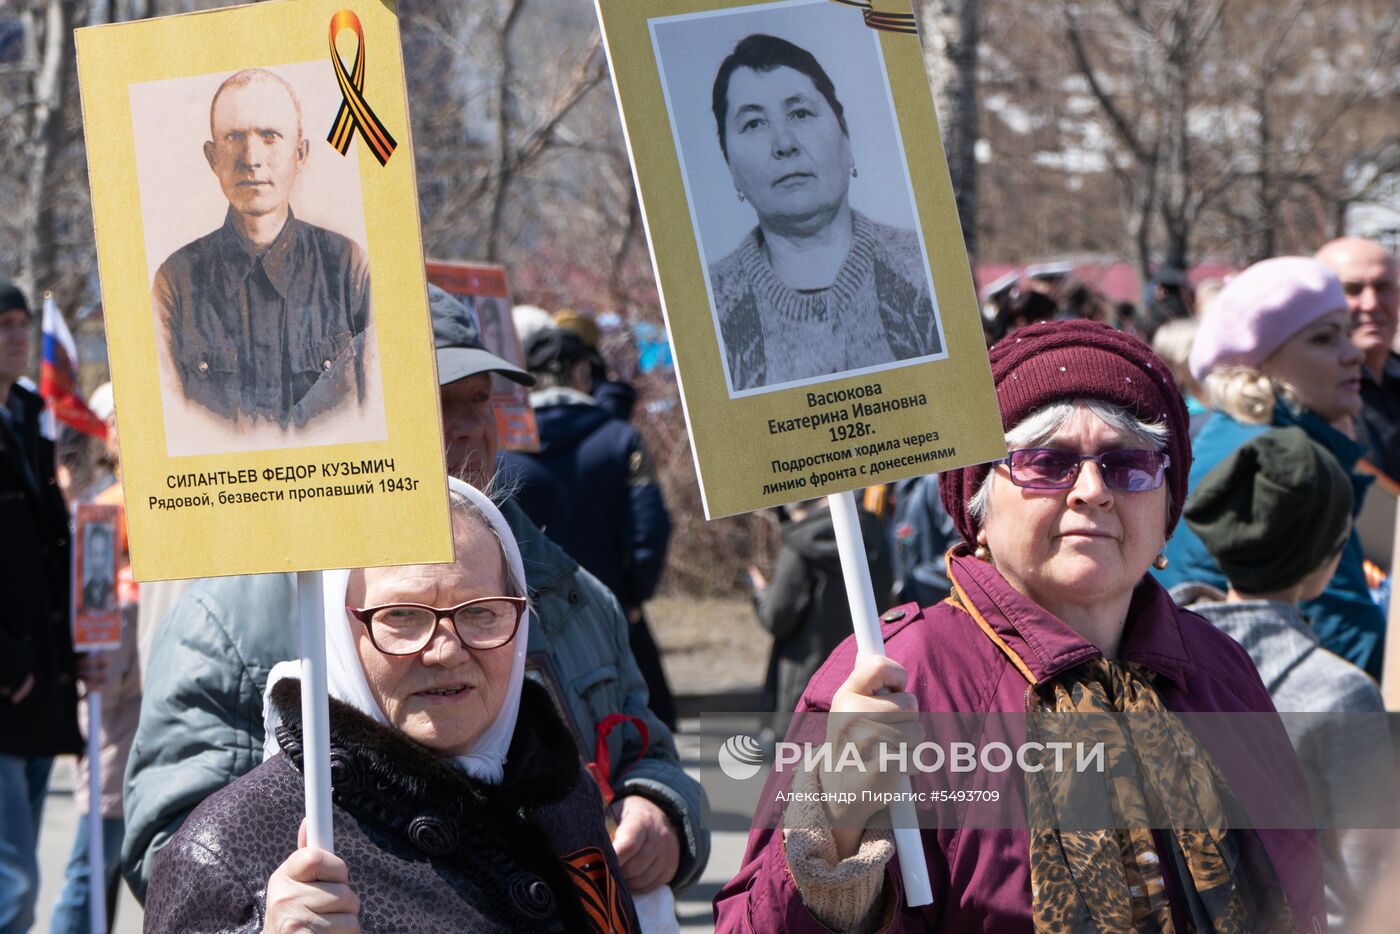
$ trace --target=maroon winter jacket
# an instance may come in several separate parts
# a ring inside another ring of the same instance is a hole
[[[950,601],[920,610],[912,604],[885,613],[883,631],[888,655],[906,668],[921,711],[1025,712],[1029,682],[1021,664],[1038,683],[1101,653],[1053,615],[1013,589],[989,563],[972,558],[961,545],[948,555],[950,576],[972,614]],[[950,824],[948,829],[924,830],[923,839],[934,899],[932,905],[913,909],[904,904],[896,856],[885,872],[899,896],[888,931],[1032,932],[1028,831],[1024,829],[973,829]],[[1176,606],[1150,575],[1134,591],[1118,660],[1136,662],[1158,673],[1157,688],[1165,707],[1176,712],[1274,712],[1271,701],[1246,651],[1202,617]],[[806,910],[786,863],[781,832],[756,823],[750,834],[741,870],[716,896],[717,932],[823,932],[829,930]],[[1232,789],[1257,788],[1259,773],[1275,777],[1271,794],[1306,799],[1302,776],[1281,723],[1274,719],[1233,737],[1226,749],[1201,736]],[[1320,851],[1313,830],[1258,830],[1258,836],[1273,864],[1299,932],[1326,931]],[[848,638],[814,676],[797,710],[828,712],[832,696],[853,668],[857,646]],[[1166,874],[1175,920],[1185,921],[1176,882]],[[1241,761],[1256,770],[1248,780],[1239,771]],[[1241,804],[1253,814],[1251,799],[1244,793]]]

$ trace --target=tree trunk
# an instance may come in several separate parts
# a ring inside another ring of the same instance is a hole
[[[970,261],[975,264],[978,250],[977,235],[977,176],[976,145],[978,138],[978,52],[980,40],[980,0],[923,0],[919,11],[926,69],[929,76],[962,230]]]
[[[39,290],[53,287],[57,267],[54,207],[51,186],[55,165],[66,144],[63,107],[69,67],[68,15],[61,0],[46,0],[43,7],[42,43],[31,47],[34,54],[33,100],[24,147],[27,151],[23,200],[20,216],[26,220],[22,228],[19,282],[29,295],[36,296]],[[40,35],[33,13],[26,12],[25,24],[28,35]]]
[[[515,166],[512,145],[516,130],[517,115],[513,102],[515,74],[511,45],[512,33],[527,0],[512,0],[499,33],[500,65],[497,111],[497,135],[495,159],[493,170],[496,180],[495,200],[492,206],[487,244],[487,259],[491,262],[500,262],[505,212]]]

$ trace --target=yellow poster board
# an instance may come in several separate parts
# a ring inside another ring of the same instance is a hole
[[[645,0],[596,0],[669,329],[707,515],[715,517],[997,459],[1006,452],[973,286],[917,36],[907,2],[864,9],[830,0],[678,0],[661,5]]]
[[[428,313],[398,22],[392,4],[359,0],[288,0],[75,31],[109,357],[114,386],[134,577],[147,580],[450,561],[452,555],[434,352]]]

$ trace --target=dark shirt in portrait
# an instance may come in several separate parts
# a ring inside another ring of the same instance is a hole
[[[286,426],[304,427],[310,419],[337,406],[353,391],[361,403],[365,400],[364,335],[370,316],[369,270],[362,249],[347,238],[291,216],[277,238],[260,256],[234,227],[232,209],[222,228],[175,251],[158,270],[154,286],[155,305],[168,334],[169,350],[186,398],[225,418],[260,416]]]
[[[95,576],[88,579],[84,584],[82,594],[82,608],[89,611],[113,609],[115,605],[115,592],[112,580],[102,576]]]
[[[1380,380],[1375,380],[1368,369],[1363,367],[1361,394],[1363,401],[1361,419],[1369,436],[1357,438],[1364,443],[1368,442],[1371,450],[1367,458],[1374,458],[1375,465],[1391,478],[1400,483],[1400,357],[1391,352],[1387,358]]]

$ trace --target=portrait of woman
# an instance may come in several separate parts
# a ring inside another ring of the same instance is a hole
[[[933,354],[940,350],[922,251],[915,232],[876,223],[850,206],[850,184],[859,174],[852,152],[844,109],[828,74],[810,52],[782,38],[754,33],[742,39],[719,67],[711,95],[718,140],[739,200],[753,208],[757,224],[732,253],[710,266],[709,274],[733,389],[740,390],[830,375]]]
[[[946,347],[908,161],[881,45],[856,9],[826,2],[795,2],[653,18],[649,23],[728,392],[738,397],[875,372],[943,356]]]

